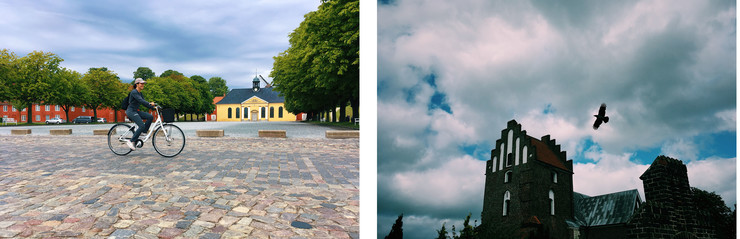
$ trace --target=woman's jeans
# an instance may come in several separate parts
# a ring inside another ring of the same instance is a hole
[[[126,110],[126,114],[130,120],[134,121],[138,126],[138,128],[134,133],[132,139],[131,137],[131,142],[136,142],[136,141],[139,137],[141,133],[148,130],[153,121],[153,117],[150,113],[140,111]],[[142,119],[146,119],[147,121],[145,124]]]

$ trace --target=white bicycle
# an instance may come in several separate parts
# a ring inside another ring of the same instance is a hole
[[[148,139],[152,136],[152,144],[157,153],[165,157],[173,157],[179,154],[185,148],[185,136],[182,130],[175,125],[170,123],[174,121],[174,110],[170,109],[162,109],[159,105],[154,105],[157,113],[156,120],[152,125],[155,130],[150,130],[143,139],[139,138],[134,144],[136,148],[141,148]],[[120,123],[112,126],[108,133],[108,145],[112,152],[117,155],[128,155],[132,150],[126,145],[126,141],[130,141],[137,127],[135,124],[133,126],[128,124]]]

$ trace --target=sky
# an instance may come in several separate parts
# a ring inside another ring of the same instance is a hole
[[[567,158],[574,161],[574,191],[593,196],[637,188],[644,201],[644,191],[639,177],[657,156],[665,155],[682,160],[687,166],[691,186],[718,193],[731,208],[736,201],[736,1],[682,1],[680,5],[668,0],[623,1],[502,1],[380,0],[377,9],[377,74],[378,120],[377,147],[378,239],[387,235],[396,217],[403,212],[403,229],[405,238],[432,238],[444,222],[448,232],[454,224],[459,230],[466,215],[472,214],[471,224],[479,225],[483,199],[485,162],[509,120],[515,119],[529,135],[537,138],[549,134],[567,153]],[[601,103],[606,103],[609,122],[594,130],[591,125]]]
[[[303,21],[305,14],[318,9],[320,0],[242,1],[144,1],[140,0],[128,1],[72,1],[66,0],[16,1],[0,0],[0,49],[6,48],[21,57],[33,51],[51,52],[64,59],[60,66],[83,73],[92,67],[106,67],[116,73],[125,82],[133,81],[133,73],[139,67],[149,67],[158,75],[169,69],[177,70],[187,76],[199,75],[209,79],[217,76],[225,79],[229,88],[249,88],[256,73],[270,80],[268,76],[272,69],[273,57],[289,47],[288,35]]]

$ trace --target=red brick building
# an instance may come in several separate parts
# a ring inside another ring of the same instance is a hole
[[[46,120],[57,117],[64,119],[67,123],[79,116],[94,116],[94,113],[92,109],[87,109],[84,107],[71,107],[69,111],[69,119],[67,119],[65,112],[60,105],[52,105],[34,104],[30,107],[32,111],[32,123],[44,123]],[[28,116],[27,109],[21,109],[21,110],[14,108],[9,102],[0,102],[0,118],[10,118],[15,119],[18,123],[23,123],[27,122],[26,116]],[[118,110],[114,112],[114,109],[105,108],[97,110],[97,118],[105,118],[107,122],[113,122],[116,118],[114,114],[115,112],[118,116],[117,118],[119,122],[126,120],[124,110]]]

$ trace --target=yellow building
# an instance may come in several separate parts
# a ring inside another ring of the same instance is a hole
[[[217,121],[296,121],[296,116],[285,109],[284,102],[284,98],[280,96],[277,91],[273,91],[273,87],[269,86],[260,89],[260,81],[256,76],[253,81],[253,88],[234,89],[228,92],[216,105]]]

